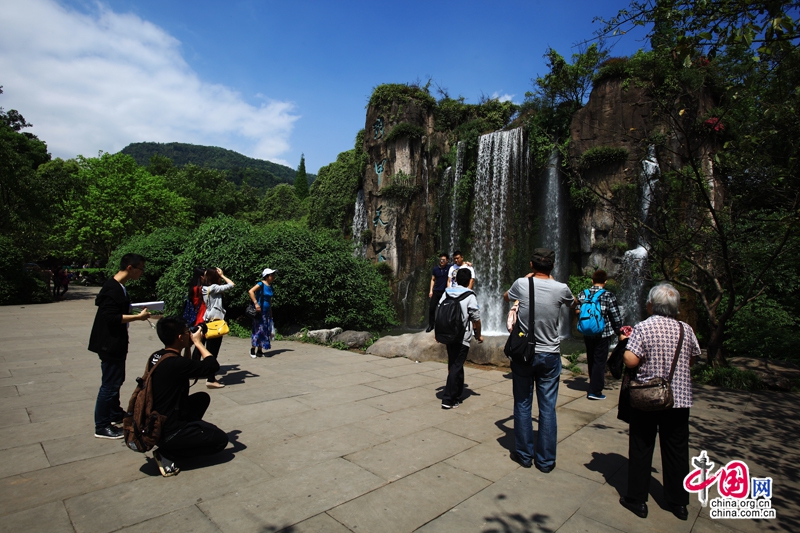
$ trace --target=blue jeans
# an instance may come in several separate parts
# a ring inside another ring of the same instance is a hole
[[[125,412],[120,404],[120,389],[125,379],[125,368],[126,362],[124,359],[120,360],[107,359],[101,361],[102,379],[101,386],[98,393],[95,410],[95,430],[101,430],[111,425],[112,421],[120,419]]]
[[[561,372],[562,368],[560,353],[536,353],[532,365],[527,367],[511,362],[514,403],[514,428],[516,453],[524,463],[534,462],[537,467],[548,469],[555,465],[557,437],[556,403]],[[535,446],[531,415],[534,383],[535,384],[539,411],[539,425]]]

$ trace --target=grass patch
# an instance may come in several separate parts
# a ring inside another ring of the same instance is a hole
[[[722,387],[731,389],[751,391],[763,390],[765,385],[759,376],[754,372],[750,370],[742,370],[732,366],[720,367],[716,367],[706,364],[700,364],[692,367],[691,372],[692,379],[697,383]]]

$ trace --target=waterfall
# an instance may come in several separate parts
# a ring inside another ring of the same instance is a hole
[[[569,233],[567,216],[568,208],[567,202],[568,196],[564,190],[559,169],[560,157],[558,150],[554,148],[548,159],[544,177],[544,187],[541,208],[542,218],[541,241],[544,247],[553,250],[555,254],[555,265],[551,274],[556,281],[567,283],[569,276]],[[559,323],[559,333],[562,338],[567,338],[571,336],[571,320],[569,308],[563,306]]]
[[[505,254],[508,250],[507,236],[514,237],[515,213],[509,210],[510,202],[518,207],[527,197],[528,152],[522,128],[480,136],[479,140],[478,163],[474,187],[474,218],[472,260],[476,275],[476,294],[480,307],[484,333],[488,335],[507,335],[505,327],[505,306],[501,296],[505,290],[504,277],[509,278]],[[456,174],[460,170],[457,164]]]
[[[645,232],[642,228],[637,239],[639,245],[635,249],[626,251],[622,259],[621,272],[622,282],[619,297],[619,302],[623,317],[623,322],[628,325],[633,325],[642,320],[642,310],[644,306],[644,280],[649,278],[647,271],[648,244]],[[640,217],[641,222],[646,222],[660,171],[655,152],[655,147],[652,145],[648,147],[647,157],[643,160],[640,175],[641,184]]]
[[[450,227],[450,237],[448,254],[452,255],[458,245],[458,235],[459,231],[457,191],[458,184],[463,172],[464,162],[465,145],[463,141],[457,143],[456,164],[451,187],[451,204]]]
[[[351,234],[354,247],[354,255],[362,257],[366,255],[367,246],[361,243],[362,232],[368,228],[367,214],[365,206],[364,189],[359,189],[356,200]]]

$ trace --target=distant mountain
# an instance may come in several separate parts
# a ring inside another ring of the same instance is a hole
[[[195,145],[184,143],[168,143],[143,142],[130,144],[121,150],[122,153],[132,156],[140,166],[147,166],[152,156],[157,154],[171,159],[175,166],[180,167],[191,164],[227,171],[229,180],[240,186],[245,179],[251,186],[261,189],[271,188],[280,183],[294,184],[296,171],[289,167],[268,161],[248,157],[231,150],[217,147]],[[310,183],[315,179],[316,175],[308,174]]]

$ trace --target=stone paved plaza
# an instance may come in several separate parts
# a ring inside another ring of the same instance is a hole
[[[616,389],[601,403],[585,399],[586,379],[564,375],[558,401],[559,441],[557,467],[550,475],[519,467],[508,458],[513,441],[511,382],[508,371],[467,368],[467,398],[459,410],[443,411],[437,398],[445,381],[446,365],[399,358],[390,359],[293,342],[276,342],[270,358],[250,359],[248,339],[225,338],[220,357],[225,388],[209,391],[213,399],[206,419],[228,432],[231,444],[218,456],[182,464],[179,476],[162,478],[151,456],[130,451],[120,442],[93,438],[93,410],[100,379],[99,359],[85,349],[95,310],[93,301],[97,288],[72,287],[65,301],[43,305],[0,307],[0,318],[5,334],[0,350],[0,531],[17,532],[173,532],[473,532],[651,532],[800,531],[800,451],[796,394],[738,392],[697,387],[692,417],[691,454],[705,450],[718,467],[736,458],[747,462],[752,476],[773,477],[775,520],[713,520],[692,495],[689,521],[681,522],[668,511],[662,495],[659,449],[654,457],[649,518],[642,521],[617,503],[626,489],[627,426],[616,419]],[[136,322],[130,325],[131,342],[122,402],[125,406],[148,354],[162,346],[148,323]],[[206,389],[201,381],[192,390]]]

